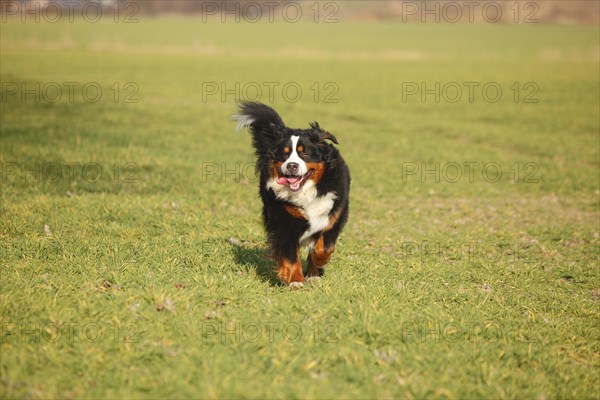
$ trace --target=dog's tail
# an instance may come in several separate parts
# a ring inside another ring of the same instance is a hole
[[[253,145],[259,157],[263,157],[272,151],[275,144],[280,137],[281,129],[285,127],[284,122],[274,109],[268,106],[257,102],[242,102],[239,106],[239,113],[232,116],[233,120],[237,120],[237,132],[247,126],[252,134]]]

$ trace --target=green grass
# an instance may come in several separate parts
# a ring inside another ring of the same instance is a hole
[[[599,398],[600,335],[599,210],[599,68],[597,27],[454,25],[430,25],[378,22],[326,24],[221,24],[182,19],[140,19],[140,24],[22,24],[10,20],[2,25],[1,161],[2,165],[0,322],[2,327],[0,392],[3,398],[141,398],[145,397],[258,398]],[[290,104],[276,89],[273,104],[290,126],[304,127],[313,119],[336,135],[352,172],[351,215],[323,281],[297,292],[276,284],[266,253],[256,186],[252,174],[205,175],[207,163],[244,166],[253,161],[248,134],[235,132],[229,117],[235,110],[235,96],[202,98],[205,83],[298,83],[304,92],[300,101]],[[402,83],[496,82],[504,91],[498,103],[485,102],[477,91],[474,102],[420,101],[418,96],[402,101]],[[105,94],[98,102],[86,102],[78,90],[72,103],[66,95],[58,102],[7,95],[7,83],[32,86],[36,83],[97,82]],[[403,174],[403,165],[445,166],[452,162],[498,163],[504,172],[497,183],[485,182],[478,167],[472,183],[465,175],[456,183]],[[513,102],[512,83],[537,83],[539,103]],[[314,102],[310,86],[335,82],[337,103]],[[122,91],[128,81],[138,85],[137,103],[124,103],[123,90],[115,103],[110,86],[117,82]],[[535,183],[512,179],[517,162],[523,179],[527,162],[533,164]],[[41,174],[26,173],[38,164]],[[63,177],[51,179],[58,166]]]

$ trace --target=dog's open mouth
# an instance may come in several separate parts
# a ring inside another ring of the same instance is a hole
[[[298,191],[304,184],[309,177],[314,173],[314,169],[310,169],[306,174],[299,176],[283,176],[278,179],[277,183],[284,185],[289,185],[290,190],[294,191]]]

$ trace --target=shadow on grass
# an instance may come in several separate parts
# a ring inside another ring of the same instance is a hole
[[[255,269],[257,275],[264,281],[274,286],[281,286],[281,284],[277,278],[275,270],[275,263],[270,259],[268,250],[261,248],[253,248],[246,244],[237,244],[229,243],[233,253],[234,257],[236,263],[243,266],[248,265]]]

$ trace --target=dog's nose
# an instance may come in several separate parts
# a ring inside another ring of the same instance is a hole
[[[290,162],[287,166],[287,171],[292,175],[297,175],[299,167],[299,164],[294,162]]]

